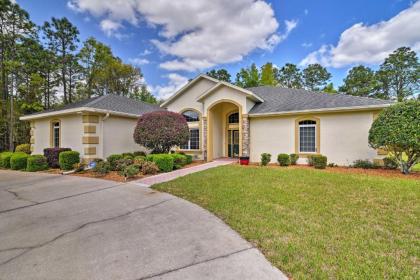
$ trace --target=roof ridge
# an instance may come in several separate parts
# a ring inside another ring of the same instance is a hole
[[[84,107],[89,107],[95,104],[100,100],[104,99],[107,95],[107,94],[104,95],[91,98],[94,99],[90,101],[86,104],[85,105]]]

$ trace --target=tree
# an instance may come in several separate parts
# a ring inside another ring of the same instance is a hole
[[[249,68],[242,68],[237,74],[235,83],[236,85],[244,88],[255,87],[259,86],[260,84],[260,80],[261,76],[254,62]]]
[[[287,63],[279,70],[277,79],[279,83],[282,87],[291,88],[302,88],[303,84],[301,71],[295,64]]]
[[[324,88],[322,91],[326,93],[334,94],[338,92],[337,91],[334,87],[333,83],[328,83]]]
[[[323,67],[319,64],[309,64],[303,71],[303,83],[306,89],[309,90],[315,91],[319,91],[326,86],[327,82],[331,78],[331,74]]]
[[[261,67],[261,72],[260,85],[269,86],[273,86],[277,85],[277,81],[276,78],[277,74],[277,70],[273,65],[272,63],[268,62]]]
[[[400,166],[402,173],[407,174],[410,172],[411,167],[420,161],[420,101],[416,100],[411,100],[405,102],[396,104],[384,109],[373,123],[369,133],[369,143],[374,149],[382,148],[394,155]]]
[[[72,103],[72,96],[68,89],[68,85],[69,73],[68,69],[73,63],[71,56],[76,49],[79,41],[78,37],[79,33],[78,29],[70,22],[64,17],[59,19],[52,17],[51,23],[45,22],[42,28],[48,41],[49,48],[53,53],[59,57],[59,61],[61,85],[63,86],[63,95],[64,103]]]
[[[384,62],[380,67],[380,70],[387,78],[389,82],[389,88],[391,96],[393,96],[400,102],[413,95],[415,91],[419,89],[420,85],[420,64],[416,52],[412,51],[409,47],[400,47],[387,57]]]
[[[369,96],[373,96],[375,92],[376,81],[376,77],[374,71],[367,67],[360,65],[352,68],[349,72],[344,80],[344,84],[339,88],[339,91],[350,95],[359,96],[363,96],[367,97]]]
[[[138,88],[129,96],[130,98],[145,102],[151,104],[157,104],[158,102],[155,96],[153,96],[147,88],[146,85],[142,85]]]
[[[229,72],[225,69],[214,70],[214,69],[206,73],[209,76],[216,79],[221,81],[225,81],[231,83],[231,76]]]
[[[156,112],[147,113],[141,116],[138,121],[134,131],[134,141],[139,144],[147,148],[151,149],[153,153],[168,153],[172,147],[184,145],[188,142],[189,136],[189,131],[187,123],[184,117],[178,113],[167,111],[154,111]]]

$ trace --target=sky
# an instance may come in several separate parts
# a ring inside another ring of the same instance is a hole
[[[293,63],[303,67],[311,63],[322,63],[333,75],[332,81],[336,87],[340,85],[348,70],[353,66],[361,64],[377,69],[387,55],[400,46],[408,46],[420,53],[420,1],[406,0],[354,0],[348,1],[326,0],[311,1],[295,0],[175,0],[16,0],[29,13],[32,20],[39,25],[53,17],[66,17],[79,29],[81,42],[92,36],[111,47],[115,55],[127,62],[140,67],[149,88],[156,97],[164,99],[168,97],[192,78],[211,69],[226,68],[234,77],[240,69],[256,63],[258,67],[269,61],[281,68],[286,63]]]

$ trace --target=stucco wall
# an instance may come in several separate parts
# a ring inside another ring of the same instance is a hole
[[[206,115],[206,113],[209,107],[213,105],[213,104],[222,100],[226,100],[227,102],[232,101],[236,102],[238,104],[242,107],[242,113],[246,114],[247,113],[246,108],[247,110],[247,99],[245,95],[237,90],[226,87],[221,87],[215,91],[205,98],[204,103],[204,111]]]
[[[369,147],[368,142],[368,132],[373,121],[373,112],[354,112],[352,113],[344,113],[326,114],[310,115],[320,119],[320,153],[328,157],[328,162],[332,162],[340,165],[348,165],[359,159],[368,159],[373,160],[377,154],[375,150]],[[250,123],[250,139],[251,161],[255,162],[259,162],[261,153],[266,152],[272,154],[272,162],[276,162],[276,158],[279,153],[286,153],[290,154],[295,152],[295,119],[301,116],[290,116],[286,117],[256,118],[251,118]],[[306,163],[306,159],[300,159],[298,163]]]
[[[51,147],[50,136],[51,131],[50,130],[52,120],[59,120],[61,124],[61,147],[70,148],[77,151],[82,152],[83,150],[82,139],[83,131],[82,120],[82,116],[77,114],[72,115],[51,118],[47,118],[36,120],[34,120],[34,141],[33,148],[34,146],[33,154],[43,154],[43,149]]]
[[[112,154],[119,154],[125,152],[132,152],[136,151],[145,150],[145,148],[141,146],[134,142],[133,135],[134,129],[137,123],[137,119],[130,118],[126,118],[111,116],[103,122],[103,157],[106,157]]]

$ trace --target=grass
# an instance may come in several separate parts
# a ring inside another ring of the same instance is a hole
[[[340,279],[390,279],[394,278],[419,279],[420,275],[420,180],[386,178],[356,174],[344,174],[312,169],[259,167],[224,166],[182,177],[170,182],[155,185],[155,189],[173,194],[193,202],[209,210],[222,219],[245,238],[257,246],[274,265],[294,279],[323,279],[327,278]]]

